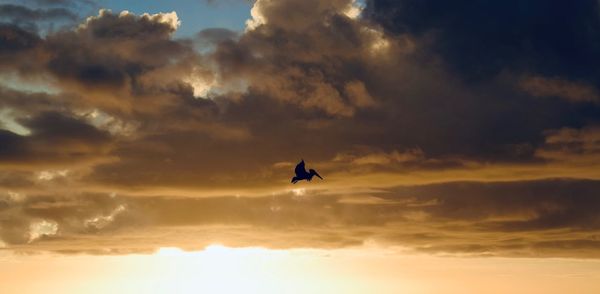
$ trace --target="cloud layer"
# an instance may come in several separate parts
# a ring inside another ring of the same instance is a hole
[[[243,33],[212,27],[178,40],[172,35],[182,25],[175,12],[138,14],[103,10],[80,21],[69,2],[0,5],[0,190],[7,191],[0,205],[0,241],[20,250],[43,248],[60,251],[149,250],[163,245],[188,247],[203,241],[222,239],[237,244],[274,246],[345,246],[373,240],[423,251],[501,255],[597,256],[598,220],[594,213],[600,206],[594,196],[600,177],[598,79],[598,1],[582,1],[575,4],[541,1],[524,4],[514,0],[490,4],[435,1],[367,1],[365,8],[352,1],[257,0]],[[293,166],[302,157],[327,180],[302,187],[288,186]],[[178,233],[171,242],[159,237],[167,227]],[[48,22],[63,24],[61,29],[41,30]],[[125,235],[131,236],[130,245],[119,241]]]
[[[5,194],[1,200],[2,229],[0,235],[14,250],[48,250],[70,252],[110,252],[153,251],[160,247],[175,246],[191,249],[208,245],[214,242],[236,246],[260,245],[275,248],[312,247],[323,248],[354,246],[373,243],[435,253],[501,256],[533,256],[598,257],[600,219],[597,214],[598,200],[596,195],[600,185],[599,181],[545,180],[507,183],[487,183],[465,182],[398,187],[385,190],[348,193],[337,195],[327,191],[310,191],[298,190],[270,196],[248,197],[221,197],[199,198],[163,196],[149,197],[133,197],[112,195],[26,196],[16,193]]]

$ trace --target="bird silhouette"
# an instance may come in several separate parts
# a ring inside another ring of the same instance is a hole
[[[302,159],[300,163],[299,162],[295,168],[295,174],[297,175],[292,178],[291,183],[295,184],[299,181],[304,180],[311,181],[314,175],[322,179],[324,179],[313,169],[309,169],[308,173],[305,168],[305,163],[303,159]]]

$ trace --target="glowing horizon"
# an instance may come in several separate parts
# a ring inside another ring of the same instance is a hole
[[[256,247],[236,248],[213,244],[200,251],[185,251],[175,248],[161,248],[153,254],[138,254],[119,256],[76,255],[72,256],[48,255],[32,255],[20,258],[17,263],[3,255],[0,273],[7,281],[14,278],[5,290],[9,292],[28,293],[40,293],[47,289],[53,289],[62,293],[173,293],[352,293],[482,293],[504,293],[516,291],[531,293],[563,293],[570,290],[579,293],[596,293],[600,288],[595,281],[600,277],[599,260],[558,259],[554,261],[532,258],[500,258],[478,257],[470,258],[434,256],[423,254],[408,254],[372,246],[333,250],[309,249],[275,250]],[[21,270],[37,277],[36,283],[19,283]],[[30,268],[28,264],[38,264],[39,268]],[[474,275],[478,278],[467,283]]]

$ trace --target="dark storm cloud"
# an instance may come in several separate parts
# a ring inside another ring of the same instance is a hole
[[[434,1],[369,1],[363,14],[365,18],[381,25],[393,36],[412,36],[420,46],[413,58],[426,63],[435,59],[447,75],[457,78],[468,88],[430,98],[425,93],[418,95],[421,105],[445,109],[438,112],[422,108],[416,110],[426,122],[419,123],[428,135],[427,139],[443,150],[433,150],[423,147],[427,154],[450,151],[488,158],[524,160],[531,157],[543,141],[543,131],[565,127],[580,128],[589,123],[598,122],[598,107],[591,102],[597,102],[597,87],[600,67],[595,57],[600,51],[598,42],[600,18],[597,1],[581,1],[574,3],[559,1],[460,1],[456,2]],[[575,105],[569,105],[556,99],[563,99]],[[444,126],[435,125],[436,121],[444,121]],[[419,138],[410,138],[414,143]],[[445,85],[436,83],[436,87]]]
[[[567,77],[588,82],[597,82],[600,77],[599,65],[596,57],[600,51],[600,44],[596,41],[600,35],[600,19],[598,1],[588,0],[574,2],[537,0],[524,2],[515,0],[505,1],[440,1],[436,0],[418,1],[409,0],[403,1],[373,0],[368,2],[365,13],[367,17],[384,26],[388,31],[399,34],[409,34],[424,38],[431,38],[430,52],[443,56],[444,61],[455,71],[472,79],[488,78],[504,70],[535,73],[547,76]]]
[[[496,161],[532,160],[535,150],[544,140],[543,131],[567,126],[578,128],[592,120],[597,120],[597,106],[574,104],[556,99],[541,100],[537,96],[566,96],[571,100],[585,101],[584,95],[595,92],[591,86],[563,83],[544,91],[537,87],[524,94],[519,85],[522,77],[506,74],[474,83],[465,81],[439,65],[435,58],[420,58],[433,46],[413,31],[401,35],[385,34],[361,20],[349,18],[340,12],[351,3],[342,1],[325,4],[304,3],[294,11],[286,8],[298,4],[294,1],[284,2],[260,1],[254,6],[252,28],[235,41],[221,42],[213,57],[219,66],[221,76],[231,80],[244,80],[249,84],[246,99],[251,100],[261,95],[300,107],[314,118],[306,124],[319,122],[327,129],[347,127],[352,130],[351,138],[338,134],[335,142],[346,142],[345,146],[367,142],[374,142],[387,152],[419,148],[428,156],[437,157],[454,156]],[[303,21],[295,20],[307,14],[316,16]]]

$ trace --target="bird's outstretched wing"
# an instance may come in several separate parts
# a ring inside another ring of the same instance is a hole
[[[301,177],[307,174],[309,174],[308,173],[305,168],[305,164],[303,160],[301,160],[301,162],[297,164],[297,166],[295,168],[295,174],[299,177]]]

